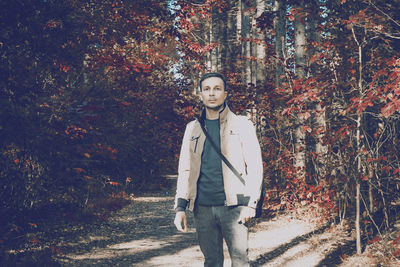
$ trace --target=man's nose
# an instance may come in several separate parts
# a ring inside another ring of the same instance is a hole
[[[209,95],[214,95],[215,94],[215,90],[214,89],[210,89],[209,91]]]

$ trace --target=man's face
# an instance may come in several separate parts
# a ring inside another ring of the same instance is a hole
[[[200,97],[205,107],[210,109],[217,110],[223,105],[225,100],[227,96],[227,92],[225,91],[224,84],[223,80],[218,77],[211,77],[202,81],[201,88]]]

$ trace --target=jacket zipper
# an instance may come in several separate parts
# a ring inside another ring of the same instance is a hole
[[[192,137],[192,140],[196,139],[196,141],[194,149],[194,153],[196,153],[198,143],[199,137]]]

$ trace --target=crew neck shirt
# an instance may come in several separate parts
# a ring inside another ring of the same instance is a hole
[[[206,139],[205,141],[201,158],[201,164],[200,175],[198,181],[197,204],[205,206],[222,206],[225,202],[225,196],[223,179],[222,168],[222,161],[210,142]],[[219,150],[220,150],[220,124],[219,119],[213,120],[205,119],[205,128]]]

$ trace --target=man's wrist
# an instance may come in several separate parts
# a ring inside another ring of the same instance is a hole
[[[185,211],[188,204],[188,201],[187,200],[182,198],[178,198],[177,200],[177,204],[175,210],[176,212],[181,211]]]
[[[179,207],[175,208],[175,211],[178,212],[184,212],[185,210],[186,209],[182,207]]]

